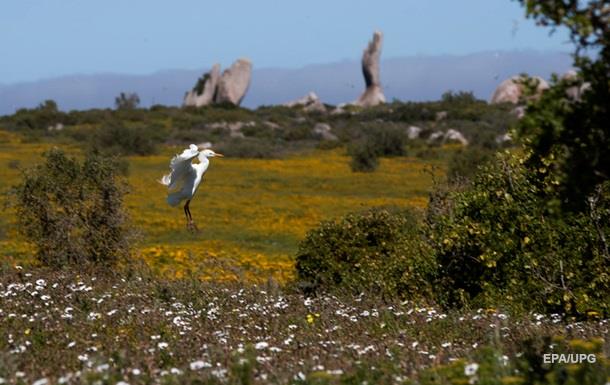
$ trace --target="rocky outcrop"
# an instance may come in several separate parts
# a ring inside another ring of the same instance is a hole
[[[247,91],[250,83],[252,66],[251,62],[246,59],[238,59],[231,67],[220,74],[220,64],[215,64],[210,71],[203,75],[192,90],[186,93],[184,100],[184,106],[189,106],[200,107],[212,104],[225,103],[230,103],[239,106]]]
[[[491,99],[491,104],[502,103],[509,103],[518,104],[524,96],[525,88],[525,83],[528,79],[520,75],[518,76],[514,76],[502,82],[496,89]],[[548,83],[543,79],[539,77],[531,77],[536,83],[536,91],[533,97],[537,97],[545,90],[549,88]]]
[[[462,133],[454,129],[448,129],[444,136],[444,142],[457,142],[466,147],[469,143]]]
[[[443,133],[442,131],[438,130],[430,134],[427,141],[430,143],[443,144],[449,142],[455,142],[459,143],[464,146],[466,146],[470,143],[468,141],[462,133],[454,129],[449,129]]]
[[[365,107],[373,106],[386,102],[381,85],[380,76],[380,59],[383,36],[381,32],[376,31],[364,52],[362,58],[362,69],[365,81],[366,88],[362,95],[353,104]]]
[[[412,140],[415,139],[419,138],[423,130],[422,128],[415,126],[409,126],[406,131],[407,135],[408,138]]]
[[[239,121],[235,122],[229,122],[222,121],[220,122],[215,122],[206,124],[205,127],[212,130],[223,130],[228,131],[230,137],[235,138],[244,138],[245,136],[241,130],[245,127],[256,127],[256,121],[243,122]]]
[[[208,73],[204,74],[202,78],[199,79],[195,87],[185,95],[184,105],[198,107],[209,105],[214,101],[214,97],[220,77],[220,66],[217,62]]]
[[[503,144],[512,142],[512,138],[510,134],[508,133],[507,133],[500,135],[496,136],[495,141],[496,143],[501,145]]]
[[[252,68],[252,63],[247,59],[239,59],[228,69],[224,71],[219,81],[214,101],[216,103],[230,103],[235,105],[239,105],[247,92],[250,83]]]
[[[302,107],[304,111],[309,112],[326,112],[326,108],[319,98],[313,91],[303,97],[290,102],[284,104],[284,106],[291,107]]]
[[[331,132],[331,128],[332,129],[330,125],[326,123],[318,123],[314,126],[313,131],[313,133],[320,138],[324,140],[330,141],[334,141],[339,140],[337,136]]]
[[[579,75],[575,70],[569,70],[559,78],[563,81],[570,82],[568,83],[572,84],[566,91],[567,96],[573,101],[581,101],[583,93],[591,88],[591,84],[588,82],[583,82],[581,77]]]

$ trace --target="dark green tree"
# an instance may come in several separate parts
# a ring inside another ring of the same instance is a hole
[[[127,93],[121,92],[119,96],[115,98],[115,105],[116,109],[121,110],[127,110],[134,109],[138,107],[140,103],[140,99],[137,93]]]
[[[519,127],[520,135],[534,152],[527,165],[533,169],[539,168],[545,160],[553,160],[553,171],[559,175],[562,205],[570,210],[583,210],[588,206],[587,197],[593,193],[599,184],[610,179],[610,0],[585,1],[569,0],[552,0],[548,1],[518,0],[526,9],[527,15],[541,25],[553,28],[566,27],[575,45],[574,59],[578,72],[573,76],[555,80],[555,85],[537,101],[530,104],[526,115]]]

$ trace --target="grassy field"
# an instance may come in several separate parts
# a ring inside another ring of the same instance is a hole
[[[130,157],[128,206],[134,229],[140,234],[135,253],[157,270],[176,277],[193,273],[199,276],[223,280],[244,279],[251,281],[264,281],[271,277],[282,283],[293,275],[293,259],[299,240],[319,222],[373,206],[390,205],[424,208],[432,181],[431,170],[439,174],[444,166],[444,161],[402,157],[382,159],[379,169],[373,173],[353,173],[349,167],[349,159],[342,148],[331,150],[313,150],[283,159],[214,159],[201,187],[191,205],[191,210],[200,230],[194,234],[187,231],[182,209],[169,207],[165,201],[166,189],[156,181],[168,170],[168,162],[173,154],[182,150],[178,147],[164,147],[158,156]],[[51,145],[36,143],[23,143],[18,136],[0,131],[0,177],[3,191],[19,181],[20,170],[41,161],[40,155]],[[0,216],[0,244],[3,255],[19,259],[27,258],[33,252],[17,233],[14,214],[11,210],[4,210]],[[78,155],[78,149],[67,147],[67,151]]]
[[[368,294],[340,293],[311,298],[291,285],[283,285],[294,276],[293,261],[300,240],[321,221],[374,206],[387,205],[425,208],[434,175],[442,174],[454,147],[441,148],[433,159],[406,157],[383,158],[375,173],[352,173],[345,149],[303,151],[282,159],[214,158],[203,184],[190,208],[201,232],[193,233],[186,230],[182,208],[170,208],[165,202],[166,189],[156,181],[168,170],[169,159],[183,148],[165,146],[158,155],[128,158],[130,192],[125,199],[133,228],[139,235],[133,251],[135,263],[113,270],[66,269],[59,271],[33,265],[33,250],[17,232],[15,212],[9,207],[0,213],[0,343],[0,384],[289,384],[293,385],[370,384],[605,384],[610,376],[608,319],[579,320],[559,314],[514,314],[497,308],[449,310],[437,306]],[[0,130],[0,189],[3,193],[19,181],[21,170],[42,161],[41,154],[52,146]],[[595,356],[595,363],[541,365],[540,356],[550,352],[574,352]],[[65,151],[79,157],[79,148],[63,145]]]

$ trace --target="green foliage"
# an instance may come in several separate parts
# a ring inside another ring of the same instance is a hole
[[[428,216],[439,268],[436,287],[438,301],[448,306],[472,304],[476,306],[494,307],[503,304],[517,310],[531,310],[585,315],[591,311],[606,314],[610,311],[610,257],[606,240],[610,235],[610,185],[601,186],[586,212],[569,214],[562,212],[556,187],[559,182],[551,173],[552,161],[548,160],[534,173],[522,166],[528,155],[517,156],[506,153],[490,164],[481,168],[470,187],[451,193],[431,203]]]
[[[555,158],[555,172],[560,182],[561,197],[564,207],[571,210],[583,210],[586,206],[586,197],[593,193],[598,184],[610,179],[610,106],[608,102],[610,98],[610,78],[598,64],[589,70],[597,72],[570,80],[559,81],[536,102],[529,105],[527,113],[519,127],[519,134],[533,151],[533,155],[526,164],[533,169],[539,168],[543,160],[551,156]],[[569,97],[570,92],[582,93],[579,98]],[[586,77],[590,86],[583,86],[583,81]]]
[[[123,199],[126,189],[124,184],[118,179],[115,165],[112,160],[91,153],[82,163],[65,155],[62,151],[54,149],[45,154],[46,163],[24,171],[22,182],[14,188],[14,198],[21,232],[36,246],[38,259],[45,265],[60,267],[73,264],[94,263],[111,265],[129,254],[128,232],[126,225],[126,215],[123,208]]]
[[[192,90],[198,95],[202,94],[206,83],[208,82],[210,78],[210,74],[206,72],[206,73],[199,78],[198,79],[195,86]]]
[[[349,145],[348,152],[352,157],[350,165],[353,172],[370,172],[375,171],[378,166],[378,155],[376,146],[372,141],[366,140],[360,140]]]
[[[465,105],[472,104],[477,102],[477,100],[472,92],[467,92],[461,91],[457,92],[449,91],[444,92],[441,97],[441,102],[444,104],[460,104]]]
[[[89,145],[92,149],[100,151],[106,154],[119,155],[147,155],[154,154],[157,150],[157,145],[163,142],[167,135],[164,129],[160,127],[145,127],[141,125],[115,125],[113,124],[96,129],[88,137]]]
[[[58,110],[58,107],[56,102],[52,100],[47,100],[37,107],[32,109],[21,108],[11,118],[13,125],[16,129],[29,131],[34,130],[46,130],[49,126],[53,126],[65,120],[65,114]]]
[[[348,146],[348,153],[352,158],[351,165],[352,171],[365,172],[370,172],[375,170],[378,165],[378,157],[383,156],[404,156],[406,152],[407,137],[403,129],[390,125],[370,125],[364,127],[360,132],[356,133],[359,137]]]
[[[258,158],[262,159],[267,158],[278,158],[282,156],[283,151],[282,147],[266,140],[255,138],[231,138],[231,139],[220,142],[214,148],[219,152],[228,157],[235,158]]]
[[[121,92],[120,95],[115,98],[115,106],[117,110],[132,110],[137,108],[140,103],[140,99],[137,93],[127,93]]]
[[[580,70],[576,78],[559,81],[555,80],[555,85],[543,95],[538,102],[531,103],[528,107],[527,114],[520,127],[520,133],[534,153],[528,165],[532,170],[538,168],[542,159],[555,156],[563,206],[570,210],[583,211],[586,207],[586,197],[592,194],[599,184],[610,179],[610,94],[610,16],[608,0],[597,0],[581,2],[518,0],[526,7],[528,16],[533,18],[540,24],[550,26],[554,28],[562,26],[567,28],[576,47],[575,64]],[[581,51],[590,49],[597,53],[592,57],[579,55]]]
[[[434,266],[430,251],[425,241],[416,215],[412,211],[381,208],[376,208],[362,213],[350,214],[339,220],[323,222],[316,228],[310,231],[299,246],[296,262],[297,275],[306,287],[324,290],[330,290],[338,288],[357,291],[368,290],[386,295],[399,295],[404,297],[422,299],[429,290],[428,278]]]
[[[447,173],[447,177],[450,182],[454,182],[457,178],[464,178],[469,179],[473,177],[477,171],[479,167],[492,159],[494,152],[488,149],[476,146],[468,146],[470,147],[463,148],[454,153],[454,154],[449,162]]]

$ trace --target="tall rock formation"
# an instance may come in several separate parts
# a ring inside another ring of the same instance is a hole
[[[184,106],[192,106],[199,107],[208,105],[213,102],[220,77],[220,64],[216,63],[209,72],[204,74],[202,78],[200,78],[194,88],[185,95]]]
[[[239,59],[221,74],[219,64],[215,64],[210,71],[203,75],[192,90],[186,93],[184,100],[184,106],[190,106],[199,107],[209,105],[215,103],[230,103],[235,105],[239,105],[243,99],[248,89],[250,83],[252,66],[251,62],[246,59]]]
[[[381,86],[380,75],[380,58],[383,38],[383,34],[379,31],[376,31],[364,52],[362,58],[362,69],[366,85],[366,89],[354,104],[366,107],[374,106],[385,102],[385,97]]]
[[[219,81],[217,91],[214,100],[215,103],[231,103],[235,105],[239,105],[247,92],[250,82],[251,77],[252,65],[250,61],[242,58],[233,63],[231,67],[223,72],[222,76]]]

